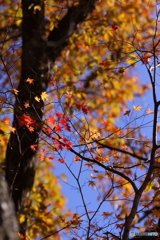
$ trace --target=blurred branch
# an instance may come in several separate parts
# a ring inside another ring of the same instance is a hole
[[[2,44],[14,38],[17,38],[21,36],[22,34],[22,30],[21,26],[16,26],[18,25],[14,24],[13,25],[2,28],[0,28],[0,44]]]

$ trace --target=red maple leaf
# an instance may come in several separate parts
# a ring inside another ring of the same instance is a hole
[[[71,131],[71,129],[69,125],[67,124],[64,126],[65,130],[70,131]]]
[[[59,112],[56,112],[56,116],[59,118],[63,117],[65,115]]]
[[[51,116],[47,118],[47,123],[51,124],[52,125],[56,124],[55,123],[55,120],[53,116]]]
[[[63,126],[67,124],[67,120],[65,119],[60,119],[60,121],[59,121]]]
[[[77,103],[76,105],[82,110],[84,114],[87,114],[89,109],[87,107],[84,103]]]
[[[60,139],[64,142],[64,147],[65,149],[69,149],[74,145],[65,138]]]
[[[108,121],[107,123],[106,121],[102,123],[102,125],[107,126],[108,126]]]
[[[50,160],[54,160],[54,158],[55,157],[51,156],[47,158]]]
[[[57,124],[56,126],[55,124],[54,131],[59,132],[63,131],[62,130],[62,126],[61,126]]]
[[[87,106],[83,105],[82,108],[83,113],[86,114],[88,113],[88,109]]]
[[[66,159],[59,159],[57,160],[61,163],[66,163],[65,160]]]
[[[54,138],[53,140],[55,145],[55,148],[58,150],[62,150],[64,148],[62,143],[58,140]]]
[[[30,148],[34,151],[38,150],[37,149],[37,144],[33,144],[35,145],[31,145]]]
[[[28,126],[28,129],[30,132],[34,132],[34,127],[30,126]]]
[[[52,129],[48,127],[44,127],[43,130],[48,136],[52,131]]]

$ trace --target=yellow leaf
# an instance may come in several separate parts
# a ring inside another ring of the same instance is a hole
[[[25,215],[23,214],[21,214],[19,218],[19,222],[22,223],[25,221]]]
[[[41,6],[40,5],[36,5],[35,7],[34,5],[34,11],[39,10],[37,11],[41,11]]]
[[[31,208],[31,210],[37,211],[38,213],[39,209],[37,205],[32,205]]]
[[[40,102],[40,99],[37,95],[35,98],[36,101]]]
[[[20,19],[16,21],[16,25],[19,26],[22,24],[22,20]]]
[[[48,96],[49,98],[49,96],[46,92],[42,92],[41,97],[41,98],[43,101],[47,99]]]
[[[141,108],[138,104],[137,106],[133,106],[133,109],[136,111],[140,111],[142,107]]]
[[[145,189],[145,192],[147,192],[151,190],[152,190],[153,185],[154,187],[154,182],[152,181],[150,181]]]
[[[19,95],[18,94],[19,91],[15,89],[12,89],[12,91],[15,95]]]

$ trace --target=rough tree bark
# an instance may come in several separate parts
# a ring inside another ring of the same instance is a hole
[[[5,179],[1,175],[0,180],[0,239],[3,240],[17,240],[18,238],[18,225],[16,217],[13,203],[9,197],[8,190],[8,188]]]
[[[59,23],[57,28],[54,28],[47,39],[45,35],[45,21],[44,0],[22,0],[23,19],[22,28],[22,66],[20,82],[18,88],[18,95],[15,95],[16,99],[14,110],[14,114],[13,125],[16,129],[16,133],[11,133],[6,154],[6,179],[9,187],[9,191],[14,203],[16,212],[19,213],[23,207],[23,200],[30,191],[34,183],[35,167],[35,156],[36,152],[31,149],[30,146],[38,143],[38,138],[41,128],[43,101],[38,102],[35,100],[35,96],[40,96],[42,92],[46,91],[48,85],[49,73],[49,63],[53,64],[67,44],[69,38],[74,32],[78,24],[82,22],[93,10],[96,2],[96,0],[80,0],[79,5],[75,6],[69,8],[67,13]],[[37,124],[36,130],[34,132],[30,132],[27,128],[19,123],[19,117],[23,115],[33,117]],[[35,80],[34,85],[25,83],[28,78]],[[23,104],[29,100],[30,104],[30,108],[25,109]],[[21,230],[24,235],[25,229],[21,229]]]

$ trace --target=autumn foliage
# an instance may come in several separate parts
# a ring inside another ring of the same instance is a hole
[[[159,134],[158,113],[160,104],[158,79],[159,73],[159,11],[156,1],[135,1],[97,0],[62,1],[22,0],[22,2],[16,1],[2,1],[1,5],[0,40],[1,51],[0,56],[0,73],[1,77],[0,100],[1,121],[0,126],[0,172],[2,177],[8,185],[8,191],[19,225],[14,231],[20,239],[62,239],[113,240],[119,239],[126,240],[130,238],[129,232],[158,232],[158,220],[160,216],[159,200],[160,195],[159,186],[160,182],[159,161]],[[147,74],[148,82],[135,72],[142,68]],[[1,228],[3,229],[2,240],[8,234],[2,221]],[[152,95],[152,101],[146,97],[148,92]],[[10,240],[16,238],[7,237]]]

